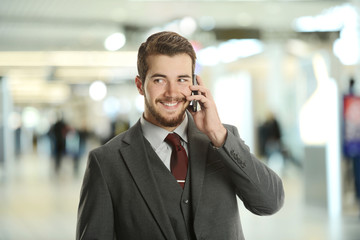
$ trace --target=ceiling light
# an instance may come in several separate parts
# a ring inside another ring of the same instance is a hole
[[[24,125],[24,127],[29,128],[34,128],[38,124],[40,116],[38,109],[37,109],[33,107],[27,107],[23,110],[22,115],[22,121]]]
[[[197,60],[200,65],[207,66],[213,66],[218,64],[219,62],[219,54],[218,50],[215,46],[211,46],[206,48],[205,48],[198,51],[197,56]]]
[[[195,32],[197,28],[197,24],[195,20],[191,17],[184,17],[184,18],[180,20],[179,24],[179,28],[182,34],[186,36],[190,36],[191,35]]]
[[[96,101],[100,101],[100,100],[104,99],[107,93],[107,88],[105,84],[101,81],[96,81],[92,83],[89,88],[89,94],[91,98],[92,99]]]
[[[115,33],[114,33],[107,37],[104,44],[105,48],[109,51],[116,51],[123,47],[124,46],[126,42],[126,38],[124,34],[119,32]]]
[[[244,58],[261,53],[263,50],[263,46],[261,41],[257,39],[231,39],[219,45],[219,49],[220,57],[222,62],[227,63],[235,61],[240,58]]]
[[[349,23],[354,24],[356,23],[357,15],[356,8],[349,4],[343,4],[343,5],[331,8],[324,10],[321,14],[314,16],[303,16],[296,19],[293,23],[293,27],[296,31],[301,32],[323,32],[340,31],[343,27]]]
[[[224,63],[229,63],[237,60],[240,58],[244,58],[252,56],[261,53],[263,50],[263,45],[261,41],[257,39],[232,39],[222,43],[217,47],[213,46],[202,49],[197,52],[197,58],[200,65],[207,66],[213,66],[221,62]]]
[[[335,41],[333,45],[333,51],[334,53],[344,65],[355,65],[360,62],[360,37],[358,31],[360,25],[358,20],[358,16],[355,8],[347,5],[343,7],[344,14],[343,27],[340,33],[340,38]]]

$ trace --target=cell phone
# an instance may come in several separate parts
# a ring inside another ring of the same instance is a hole
[[[192,100],[190,104],[191,108],[191,109],[193,112],[197,112],[198,110],[198,101],[196,100]],[[192,81],[193,85],[198,85],[196,78],[196,74],[193,74]],[[198,91],[192,91],[192,94],[190,95],[198,95]]]

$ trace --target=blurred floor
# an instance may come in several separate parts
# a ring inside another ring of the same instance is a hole
[[[2,180],[0,184],[0,240],[66,240],[75,239],[75,235],[77,208],[83,173],[86,161],[86,155],[82,160],[80,177],[74,178],[71,159],[65,157],[62,167],[61,172],[57,178],[52,175],[52,162],[48,157],[29,154],[19,159],[6,174],[2,173]],[[245,234],[247,240],[273,239],[280,240],[360,240],[360,224],[359,211],[355,206],[346,209],[342,218],[334,221],[329,221],[325,210],[304,205],[301,173],[297,168],[290,166],[282,173],[286,194],[285,204],[282,210],[275,215],[268,217],[262,217],[256,216],[246,211],[241,203],[241,210],[242,222]]]
[[[35,155],[26,155],[17,161],[11,168],[11,174],[7,173],[0,185],[0,240],[18,240],[22,239],[33,240],[61,240],[74,239],[75,233],[77,207],[81,185],[81,177],[75,178],[72,173],[72,162],[70,158],[64,158],[62,168],[59,176],[54,177],[51,159]]]
[[[360,214],[358,208],[353,200],[344,210],[342,218],[333,220],[329,219],[326,208],[315,207],[305,204],[302,173],[299,169],[292,166],[288,166],[281,174],[283,180],[285,191],[285,202],[283,207],[277,214],[270,216],[256,216],[241,208],[243,227],[248,240],[276,239],[279,240],[360,240]]]

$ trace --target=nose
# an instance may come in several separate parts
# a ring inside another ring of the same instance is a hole
[[[172,82],[173,81],[168,81],[167,85],[166,86],[166,95],[171,97],[176,95],[176,94],[178,90],[176,83]]]

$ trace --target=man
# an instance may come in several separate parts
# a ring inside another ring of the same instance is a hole
[[[77,231],[77,239],[165,240],[187,239],[226,240],[244,239],[237,204],[237,196],[241,199],[248,210],[259,215],[273,214],[282,207],[284,196],[281,179],[272,171],[250,153],[248,148],[240,138],[237,129],[232,126],[221,124],[215,104],[210,92],[204,85],[201,78],[197,77],[198,85],[192,85],[192,77],[195,66],[195,53],[190,43],[178,34],[170,32],[161,32],[151,36],[140,46],[138,54],[138,75],[135,80],[138,91],[144,96],[145,110],[140,120],[126,132],[119,135],[101,147],[92,151],[89,155],[88,164],[84,179],[79,207]],[[176,133],[181,139],[181,145],[173,148],[167,137],[169,133]],[[173,167],[173,160],[187,169],[183,177],[174,176],[176,171]],[[196,99],[202,107],[198,112],[187,111],[189,103]],[[191,91],[198,91],[198,95],[192,95]]]

